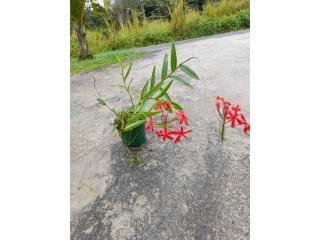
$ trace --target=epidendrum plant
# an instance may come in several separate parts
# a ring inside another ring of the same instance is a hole
[[[225,128],[230,122],[230,127],[233,128],[237,126],[243,126],[243,132],[247,135],[250,131],[250,126],[243,114],[241,112],[239,105],[233,106],[232,106],[230,102],[225,100],[222,96],[217,96],[216,99],[216,108],[220,121],[220,131],[221,141],[224,141]]]
[[[99,97],[97,99],[98,103],[108,108],[115,116],[114,126],[120,135],[123,133],[134,130],[144,124],[146,125],[146,129],[156,133],[156,135],[164,140],[173,140],[174,144],[180,142],[182,138],[187,138],[186,134],[192,131],[190,130],[184,130],[183,125],[188,126],[188,119],[185,114],[182,107],[177,102],[173,101],[169,94],[169,90],[173,83],[175,82],[185,87],[192,88],[192,85],[183,78],[177,75],[177,70],[180,70],[193,79],[199,80],[198,75],[189,67],[185,63],[194,58],[190,58],[178,64],[177,59],[175,44],[172,42],[170,61],[170,72],[168,68],[168,54],[165,54],[163,61],[160,80],[156,82],[156,66],[154,66],[150,78],[144,84],[137,102],[134,101],[131,90],[131,84],[134,79],[129,80],[129,76],[133,63],[125,64],[118,58],[119,65],[121,70],[122,85],[119,87],[123,88],[130,98],[131,105],[128,107],[121,110],[116,110],[106,103],[97,89],[95,84],[96,80],[94,78],[94,86]],[[148,105],[150,100],[152,103],[147,110],[145,110]],[[157,116],[159,117],[160,121],[156,121]],[[155,128],[162,129],[155,131]]]

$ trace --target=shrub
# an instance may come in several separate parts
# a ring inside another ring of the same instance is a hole
[[[230,16],[226,16],[222,18],[218,19],[214,18],[204,18],[200,20],[193,22],[189,23],[187,26],[187,30],[190,35],[190,37],[194,38],[199,37],[212,35],[220,33],[223,33],[231,31],[235,31],[248,28],[250,25],[250,12],[247,10],[243,10],[234,15]]]

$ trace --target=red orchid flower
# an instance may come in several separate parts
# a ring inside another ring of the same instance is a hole
[[[145,131],[148,132],[150,129],[151,128],[149,124],[146,123],[145,127]]]
[[[238,120],[240,120],[241,123],[239,124],[243,125],[244,125],[244,126],[243,130],[245,134],[248,134],[250,130],[250,125],[248,124],[246,119],[243,114],[241,114]]]
[[[250,132],[250,125],[248,124],[246,124],[243,129],[243,131],[246,135],[247,134]]]
[[[175,144],[176,144],[180,142],[181,142],[181,136],[180,136],[176,137],[176,139],[172,142]]]
[[[240,114],[237,120],[240,125],[244,124],[245,126],[247,123],[247,122],[243,114]]]
[[[163,135],[162,133],[163,138],[162,139],[164,140],[168,138],[168,139],[173,140],[173,137],[171,136],[173,133],[174,132],[170,132],[169,133],[168,128],[164,128]]]
[[[162,137],[163,135],[163,131],[161,130],[156,130],[156,133],[157,137]]]
[[[231,127],[233,128],[235,127],[237,122],[239,123],[238,119],[240,115],[238,114],[240,114],[240,110],[239,105],[235,105],[237,106],[231,108],[231,111],[229,108],[227,111],[227,115],[224,119],[225,121],[230,120],[231,122]]]
[[[172,133],[179,136],[176,138],[181,138],[183,137],[187,139],[189,138],[185,135],[193,130],[190,129],[186,131],[185,132],[183,127],[180,127],[180,131],[175,131]]]
[[[185,114],[184,111],[180,110],[181,111],[177,111],[176,114],[177,118],[178,117],[180,125],[181,124],[185,123],[187,127],[188,125],[188,119]]]
[[[158,101],[156,104],[155,110],[170,109],[171,107],[171,101],[167,100],[169,101],[162,102],[164,101]]]
[[[223,114],[220,112],[221,103],[223,106],[223,110],[224,112],[229,109],[229,108],[231,105],[231,103],[227,101],[225,101],[225,99],[223,97],[219,96],[217,96],[216,99],[217,100],[216,105],[216,109],[221,113],[219,114]]]
[[[165,109],[171,109],[171,100],[170,102],[169,100],[165,102]]]
[[[155,110],[159,111],[157,110],[162,110],[164,107],[162,101],[159,101],[156,103]]]

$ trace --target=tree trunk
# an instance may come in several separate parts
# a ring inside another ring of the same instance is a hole
[[[169,3],[166,7],[167,7],[168,15],[169,21],[171,21],[171,13],[172,15],[171,10]]]
[[[89,49],[87,42],[86,35],[84,28],[84,27],[79,24],[77,24],[76,33],[77,31],[77,36],[79,44],[80,51],[79,60],[90,59],[94,57],[90,54]]]
[[[139,3],[141,4],[141,8],[143,19],[144,21],[146,19],[145,12],[144,4],[144,0],[143,0]]]

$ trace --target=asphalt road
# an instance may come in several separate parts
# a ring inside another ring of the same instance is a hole
[[[97,80],[97,86],[107,102],[117,109],[129,105],[129,100],[119,87],[119,67],[114,65],[100,70],[76,75],[71,78],[71,239],[113,240],[124,239],[198,239],[249,239],[249,186],[250,182],[249,169],[250,146],[249,137],[243,135],[240,129],[227,129],[225,141],[221,143],[219,139],[216,116],[214,112],[214,97],[221,94],[233,103],[241,104],[244,113],[249,117],[250,34],[249,30],[200,39],[177,42],[177,55],[180,62],[190,57],[197,57],[200,61],[194,60],[188,64],[193,67],[201,77],[201,81],[193,81],[194,89],[181,88],[178,84],[172,87],[170,94],[175,100],[183,105],[189,118],[192,131],[189,142],[184,142],[179,145],[164,143],[150,136],[142,150],[134,153],[145,161],[140,165],[127,163],[128,155],[120,141],[111,131],[113,116],[102,107],[96,107],[96,94],[93,87],[93,74]],[[157,65],[158,77],[164,54],[170,52],[170,44],[144,48],[152,53],[134,62],[131,75],[133,79],[133,90],[138,93],[146,79],[150,76],[153,64]]]

